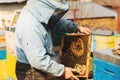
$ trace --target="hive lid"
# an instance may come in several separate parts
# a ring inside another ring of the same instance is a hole
[[[112,49],[103,49],[101,50],[97,50],[93,52],[94,59],[95,58],[96,58],[110,62],[114,64],[116,64],[120,66],[120,56],[114,55],[113,54]]]
[[[70,8],[74,8],[73,7],[79,10],[77,11],[76,12],[76,18],[80,19],[81,18],[94,18],[109,17],[116,17],[117,16],[117,12],[114,11],[105,7],[93,2],[89,2],[79,3],[74,3],[74,4],[71,2],[67,2],[71,5],[69,6],[74,6]],[[69,10],[67,14],[65,14],[63,18],[70,19],[74,19],[74,15],[72,10]]]

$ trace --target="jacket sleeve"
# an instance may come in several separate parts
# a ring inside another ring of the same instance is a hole
[[[56,25],[53,30],[54,33],[62,33],[60,32],[64,33],[68,32],[67,33],[77,32],[78,31],[76,27],[78,26],[78,24],[73,22],[69,20],[66,20],[61,18]]]

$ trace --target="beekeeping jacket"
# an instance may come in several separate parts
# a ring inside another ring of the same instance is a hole
[[[62,19],[61,18],[67,11],[69,7],[67,3],[66,5],[66,1],[62,0],[28,0],[27,4],[26,5],[21,12],[17,21],[15,33],[16,39],[16,49],[17,57],[18,61],[23,63],[30,64],[32,68],[33,67],[37,69],[45,72],[50,73],[55,76],[60,76],[63,74],[64,70],[64,65],[60,64],[58,64],[59,54],[54,52],[50,33],[51,31],[56,32],[75,32],[77,31],[76,26],[78,25],[70,21]],[[50,28],[52,29],[49,29]]]

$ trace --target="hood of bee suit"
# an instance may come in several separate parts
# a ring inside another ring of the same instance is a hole
[[[26,6],[31,13],[41,22],[46,23],[44,24],[48,24],[48,22],[51,16],[52,16],[56,9],[63,11],[65,11],[69,9],[69,6],[66,2],[66,0],[28,0],[27,5]]]

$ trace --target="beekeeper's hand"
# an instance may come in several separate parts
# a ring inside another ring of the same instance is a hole
[[[88,34],[91,34],[91,30],[90,29],[86,27],[78,26],[77,28],[80,32]]]
[[[66,67],[65,68],[63,76],[65,77],[65,79],[75,80],[79,80],[78,77],[73,74],[73,72],[77,72],[75,71],[77,70],[72,68]]]

